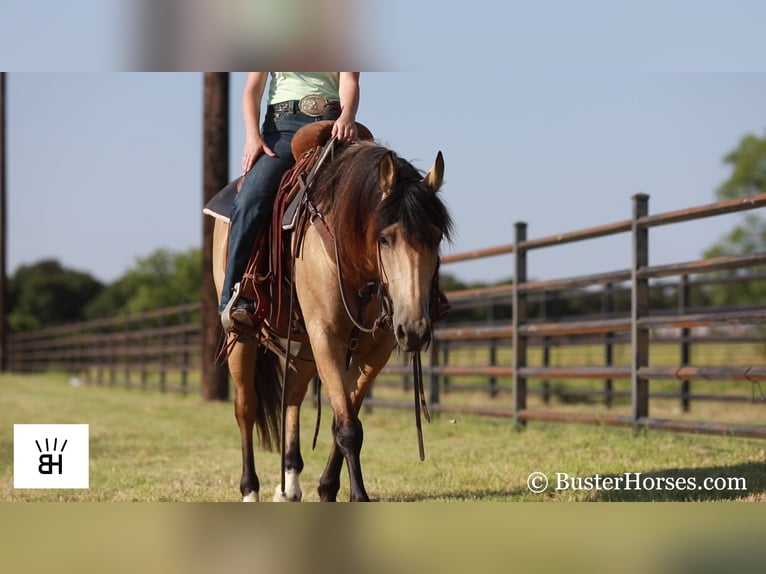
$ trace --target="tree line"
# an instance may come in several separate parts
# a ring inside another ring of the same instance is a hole
[[[8,328],[10,332],[27,331],[79,321],[118,316],[200,300],[202,279],[201,249],[193,248],[183,253],[160,249],[145,257],[137,259],[135,265],[116,281],[105,284],[88,273],[65,267],[58,260],[48,259],[19,267],[7,282]]]
[[[162,248],[140,259],[121,277],[112,283],[104,284],[87,273],[64,267],[59,261],[50,259],[19,267],[7,282],[7,319],[9,332],[26,331],[78,321],[116,316],[197,301],[201,298],[202,272],[202,257],[200,248],[193,248],[183,252],[172,252]],[[766,192],[766,132],[762,138],[748,133],[723,160],[731,169],[731,176],[714,192],[717,200],[733,199]],[[756,212],[749,212],[730,232],[703,252],[705,258],[729,255],[744,255],[766,251],[766,217]],[[712,285],[692,292],[691,306],[763,304],[766,299],[766,281],[748,281]],[[601,294],[583,291],[576,297],[551,297],[545,303],[545,309],[536,308],[540,303],[531,302],[530,316],[556,316],[600,313],[603,298]],[[490,318],[499,319],[510,317],[510,305],[501,304],[493,307],[456,307],[450,316],[451,321],[484,321]],[[674,308],[677,304],[677,294],[672,290],[659,289],[653,295],[652,308]],[[444,274],[441,279],[443,290],[448,291],[488,286],[486,283],[465,282],[452,275]],[[626,294],[615,294],[614,309],[618,311],[627,304]],[[741,272],[717,272],[716,277]],[[766,273],[766,268],[750,271]],[[498,283],[510,283],[512,278]]]

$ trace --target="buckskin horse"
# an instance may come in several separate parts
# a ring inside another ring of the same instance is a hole
[[[390,150],[372,141],[362,141],[335,149],[333,158],[319,171],[307,194],[310,214],[303,230],[292,234],[291,278],[294,291],[286,298],[297,307],[297,316],[301,316],[300,328],[293,333],[284,372],[274,349],[258,337],[248,340],[229,333],[228,365],[236,388],[235,413],[241,436],[243,466],[240,489],[244,501],[258,501],[260,485],[255,469],[253,431],[255,425],[262,448],[270,450],[282,441],[282,484],[277,486],[274,501],[301,501],[302,495],[299,477],[303,467],[299,441],[299,412],[310,382],[317,372],[333,412],[331,451],[317,490],[321,501],[335,501],[340,487],[340,476],[344,459],[348,470],[351,501],[368,501],[360,463],[363,429],[358,414],[367,391],[395,348],[416,354],[429,345],[436,308],[445,302],[438,289],[439,248],[442,240],[449,240],[453,220],[438,193],[443,179],[444,164],[441,151],[426,176]],[[223,281],[228,236],[226,223],[218,218],[215,225],[213,253],[214,279],[219,292]],[[273,309],[263,328],[286,338],[293,314],[276,318]]]

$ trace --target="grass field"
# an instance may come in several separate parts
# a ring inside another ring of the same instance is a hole
[[[366,436],[362,459],[367,489],[373,499],[383,501],[640,501],[729,500],[766,501],[766,441],[650,431],[633,438],[629,429],[586,425],[530,423],[527,429],[518,433],[507,419],[441,414],[425,427],[426,461],[419,462],[413,412],[379,408],[362,416]],[[237,501],[240,470],[239,436],[231,403],[204,404],[197,396],[116,387],[72,386],[65,375],[0,376],[0,501]],[[88,423],[90,427],[90,488],[86,490],[13,490],[13,423]],[[303,410],[303,443],[306,466],[303,476],[304,500],[316,500],[316,483],[323,469],[330,440],[328,410],[323,411],[324,418],[317,451],[309,450],[315,411],[309,404]],[[279,481],[279,458],[277,453],[256,453],[263,498],[269,499]],[[763,419],[763,404],[700,405],[694,416],[704,420],[707,410],[732,409],[731,419]],[[626,473],[641,473],[639,488],[626,489],[588,488],[593,481],[621,477]],[[533,494],[527,487],[528,476],[539,471],[550,479],[550,487],[542,494]],[[701,489],[659,488],[681,478]],[[702,488],[704,479],[718,479],[716,491]],[[345,470],[339,500],[348,498]],[[558,482],[556,473],[567,473],[567,483]],[[557,484],[569,487],[556,491]]]

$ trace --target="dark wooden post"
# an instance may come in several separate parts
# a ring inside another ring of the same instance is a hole
[[[117,320],[113,320],[110,324],[106,335],[109,339],[108,361],[109,363],[109,385],[114,387],[117,383],[117,370],[120,358],[119,351]]]
[[[682,315],[687,314],[690,301],[690,287],[688,275],[683,274],[679,286],[678,294],[679,314]],[[691,346],[689,342],[691,331],[688,327],[681,328],[680,359],[681,366],[689,366],[691,359]],[[690,411],[690,380],[685,380],[681,382],[681,405],[684,412]]]
[[[648,202],[649,196],[645,194],[637,194],[633,196],[632,231],[632,244],[633,250],[631,276],[631,342],[632,346],[631,375],[632,418],[634,436],[638,433],[641,419],[647,418],[649,413],[649,387],[648,380],[639,377],[639,369],[648,365],[649,353],[649,333],[647,328],[639,325],[639,320],[649,315],[649,280],[640,276],[641,270],[647,267],[649,262],[648,249],[648,228],[639,224],[639,218],[648,215]]]
[[[7,370],[6,325],[6,262],[7,240],[6,191],[6,111],[6,72],[0,72],[0,373]]]
[[[190,363],[189,342],[190,338],[189,327],[190,323],[189,318],[189,312],[184,305],[179,315],[179,324],[181,332],[181,357],[180,368],[181,372],[180,377],[180,383],[181,393],[185,395],[188,391],[188,375],[190,368]],[[204,385],[203,388],[203,397],[207,398],[204,393]],[[202,361],[204,373],[204,358]]]
[[[402,384],[404,392],[410,390],[410,378],[408,374],[409,371],[405,368],[404,373],[402,377]],[[401,353],[403,367],[410,367],[410,355],[406,353]]]
[[[609,319],[614,311],[614,300],[613,285],[608,282],[604,287],[604,294],[602,302],[602,312],[604,319]],[[614,333],[608,331],[604,336],[604,364],[609,367],[613,365],[613,347]],[[606,408],[611,408],[613,401],[613,379],[605,379],[604,384],[604,388],[605,396],[604,400]]]
[[[94,358],[94,360],[96,371],[96,384],[100,386],[103,384],[103,377],[104,367],[107,355],[108,344],[105,337],[101,334],[101,329],[96,328],[93,332],[93,340],[98,342],[93,344],[97,354]]]
[[[450,346],[451,344],[449,340],[440,341],[440,345],[442,358],[442,367],[448,367],[450,362]],[[450,376],[444,374],[441,378],[442,384],[442,388],[446,394],[450,391],[451,380]]]
[[[527,383],[526,378],[520,375],[519,370],[527,366],[527,335],[520,332],[527,322],[527,295],[523,288],[527,280],[527,254],[525,248],[521,245],[527,240],[527,223],[518,221],[515,225],[514,258],[513,296],[513,316],[512,320],[513,330],[513,372],[512,379],[514,410],[514,422],[517,427],[525,426],[526,421],[518,414],[527,408]]]
[[[158,366],[159,370],[159,388],[162,393],[165,393],[167,389],[166,383],[167,361],[167,357],[165,349],[168,341],[167,331],[165,330],[166,322],[165,315],[161,315],[159,318],[159,325],[160,335],[158,340],[161,350],[158,358],[159,364]]]
[[[229,73],[204,73],[204,131],[203,135],[204,161],[203,206],[228,183],[229,137]],[[229,384],[228,373],[225,367],[217,365],[215,361],[216,351],[221,334],[221,328],[218,310],[218,297],[212,277],[212,249],[214,221],[211,217],[201,215],[203,223],[202,260],[202,313],[201,374],[201,394],[205,400],[227,400],[229,396]]]
[[[488,351],[488,359],[489,365],[493,367],[497,365],[497,339],[493,338],[489,340]],[[488,390],[490,399],[498,396],[497,377],[491,375],[488,379]],[[490,327],[495,323],[496,319],[495,313],[496,307],[494,299],[490,299],[488,305],[487,323]]]
[[[140,384],[143,391],[148,389],[149,362],[151,359],[148,354],[148,350],[152,342],[151,337],[150,322],[147,316],[147,309],[143,308],[141,313],[142,319],[139,324],[139,328],[142,332],[138,342],[140,346],[140,353],[138,357],[141,364],[140,375]]]
[[[430,387],[429,400],[431,404],[439,404],[440,400],[440,376],[435,372],[439,365],[439,358],[441,343],[435,336],[432,341],[429,356],[429,366],[430,376],[429,374]]]
[[[121,345],[122,343],[121,353],[124,363],[124,381],[126,389],[131,387],[131,370],[133,357],[131,353],[130,330],[131,323],[129,314],[127,312],[123,315],[122,322],[122,328]]]
[[[550,343],[551,337],[547,335],[542,337],[541,343],[542,345],[542,358],[541,362],[543,367],[550,367]],[[548,311],[548,293],[544,291],[541,293],[540,306],[540,317],[543,322],[547,320],[549,314]],[[549,379],[543,379],[541,383],[542,389],[542,399],[544,404],[550,404],[550,391],[551,387]]]

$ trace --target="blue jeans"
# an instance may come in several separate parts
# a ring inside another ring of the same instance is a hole
[[[279,184],[284,173],[295,164],[290,145],[293,137],[301,126],[323,119],[309,116],[302,113],[278,112],[268,112],[263,122],[262,133],[265,144],[276,153],[276,158],[262,154],[245,177],[241,189],[234,199],[231,216],[228,263],[221,295],[220,314],[229,301],[235,284],[241,280],[247,267],[254,243],[262,226],[270,221]]]

